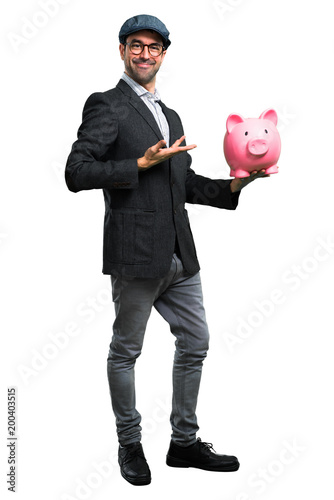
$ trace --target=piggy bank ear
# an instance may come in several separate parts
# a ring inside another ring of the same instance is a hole
[[[278,117],[276,111],[273,109],[268,109],[261,114],[259,118],[262,119],[266,119],[271,121],[276,126],[278,121]]]
[[[235,114],[231,114],[227,119],[226,126],[228,133],[231,133],[232,130],[236,125],[245,121],[243,117],[241,115]]]

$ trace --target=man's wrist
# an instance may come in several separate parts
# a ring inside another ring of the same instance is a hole
[[[145,157],[142,157],[138,159],[137,158],[137,162],[138,170],[145,170],[147,167],[147,165]]]

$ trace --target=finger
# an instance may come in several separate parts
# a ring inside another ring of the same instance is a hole
[[[255,171],[251,172],[251,175],[252,179],[259,177],[262,177],[266,175],[265,172],[264,168],[263,170],[257,171]]]
[[[198,146],[194,144],[189,146],[177,147],[172,146],[169,148],[161,148],[160,147],[159,152],[162,152],[169,157],[171,157],[181,153],[184,152],[191,150],[197,147]]]
[[[158,143],[153,146],[152,147],[151,149],[153,153],[156,153],[161,149],[166,147],[166,141],[164,140],[160,140]]]
[[[173,145],[172,146],[172,147],[177,146],[179,146],[184,140],[186,136],[184,134],[182,137],[175,141]]]
[[[179,151],[185,151],[196,148],[198,146],[195,144],[191,144],[193,145],[190,145],[179,147],[178,148]]]
[[[165,151],[168,155],[169,157],[177,155],[183,152],[184,152],[188,151],[197,147],[196,145],[189,145],[191,146],[177,147],[172,147],[167,150],[159,150],[161,151]]]

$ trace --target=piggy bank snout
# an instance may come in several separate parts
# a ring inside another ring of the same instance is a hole
[[[263,139],[252,139],[247,143],[248,151],[253,155],[258,156],[266,154],[269,148],[269,145],[267,140]]]

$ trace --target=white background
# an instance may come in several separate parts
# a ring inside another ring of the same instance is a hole
[[[332,367],[334,238],[332,190],[333,174],[333,30],[330,0],[223,0],[144,1],[64,0],[46,14],[40,0],[2,2],[2,75],[1,112],[2,142],[0,234],[1,280],[1,476],[1,496],[7,493],[7,447],[6,396],[9,385],[17,387],[17,499],[54,500],[129,498],[157,499],[162,494],[175,498],[232,500],[333,497],[332,465],[333,451]],[[229,172],[223,153],[226,117],[233,112],[255,117],[270,106],[278,111],[282,146],[279,174],[255,182],[243,190],[237,210],[232,212],[197,206],[188,207],[200,261],[205,304],[211,335],[211,347],[204,367],[198,410],[201,440],[212,442],[218,453],[237,454],[242,465],[237,473],[229,474],[167,468],[165,459],[170,437],[169,419],[174,341],[167,325],[154,310],[149,322],[143,353],[136,366],[138,407],[143,417],[143,445],[154,478],[150,486],[135,489],[121,478],[117,464],[117,442],[106,374],[106,361],[114,317],[109,278],[102,275],[103,198],[100,191],[69,193],[63,179],[64,166],[79,125],[84,102],[91,93],[115,87],[124,69],[118,53],[118,30],[127,17],[145,12],[160,17],[171,31],[171,43],[157,85],[163,101],[181,115],[188,142],[199,145],[192,153],[194,171],[215,178],[228,178]]]

